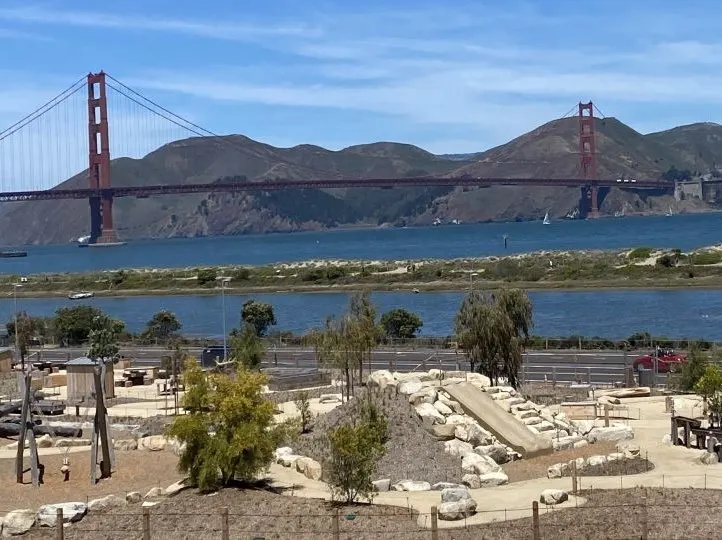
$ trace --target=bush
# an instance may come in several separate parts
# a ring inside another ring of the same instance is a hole
[[[639,247],[634,249],[629,253],[628,257],[631,259],[646,259],[650,257],[653,248],[645,247]]]
[[[197,272],[197,279],[198,285],[203,287],[208,286],[214,284],[217,278],[217,271],[214,267],[209,269],[202,269]]]
[[[722,262],[722,252],[698,252],[690,256],[692,263],[696,265],[710,265],[717,264]]]

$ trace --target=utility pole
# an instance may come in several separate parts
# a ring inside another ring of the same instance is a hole
[[[225,363],[227,360],[227,339],[226,320],[225,297],[224,290],[225,292],[225,286],[231,279],[227,277],[222,277],[221,280],[222,313],[223,337],[223,362]]]

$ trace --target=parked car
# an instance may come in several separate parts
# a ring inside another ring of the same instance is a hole
[[[654,370],[656,368],[658,373],[668,373],[686,362],[687,358],[683,355],[676,353],[670,349],[658,348],[649,354],[638,357],[634,361],[633,366],[636,371],[643,369],[649,369]]]

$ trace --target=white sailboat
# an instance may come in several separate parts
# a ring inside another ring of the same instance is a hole
[[[543,221],[543,225],[550,225],[551,223],[550,217],[549,216],[549,212],[547,211],[544,217]]]
[[[673,215],[673,211],[671,206],[669,206],[668,212],[664,215],[668,217],[669,217]]]

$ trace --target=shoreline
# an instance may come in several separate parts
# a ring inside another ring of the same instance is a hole
[[[315,260],[259,266],[220,266],[166,269],[123,269],[76,273],[36,274],[25,276],[0,276],[0,294],[8,298],[57,298],[80,292],[92,292],[95,297],[176,296],[211,296],[220,294],[223,281],[225,295],[297,293],[302,294],[367,291],[388,292],[462,292],[513,287],[533,291],[606,291],[694,289],[722,290],[722,246],[713,246],[688,253],[667,249],[638,248],[622,250],[547,251],[475,258],[408,260]]]

